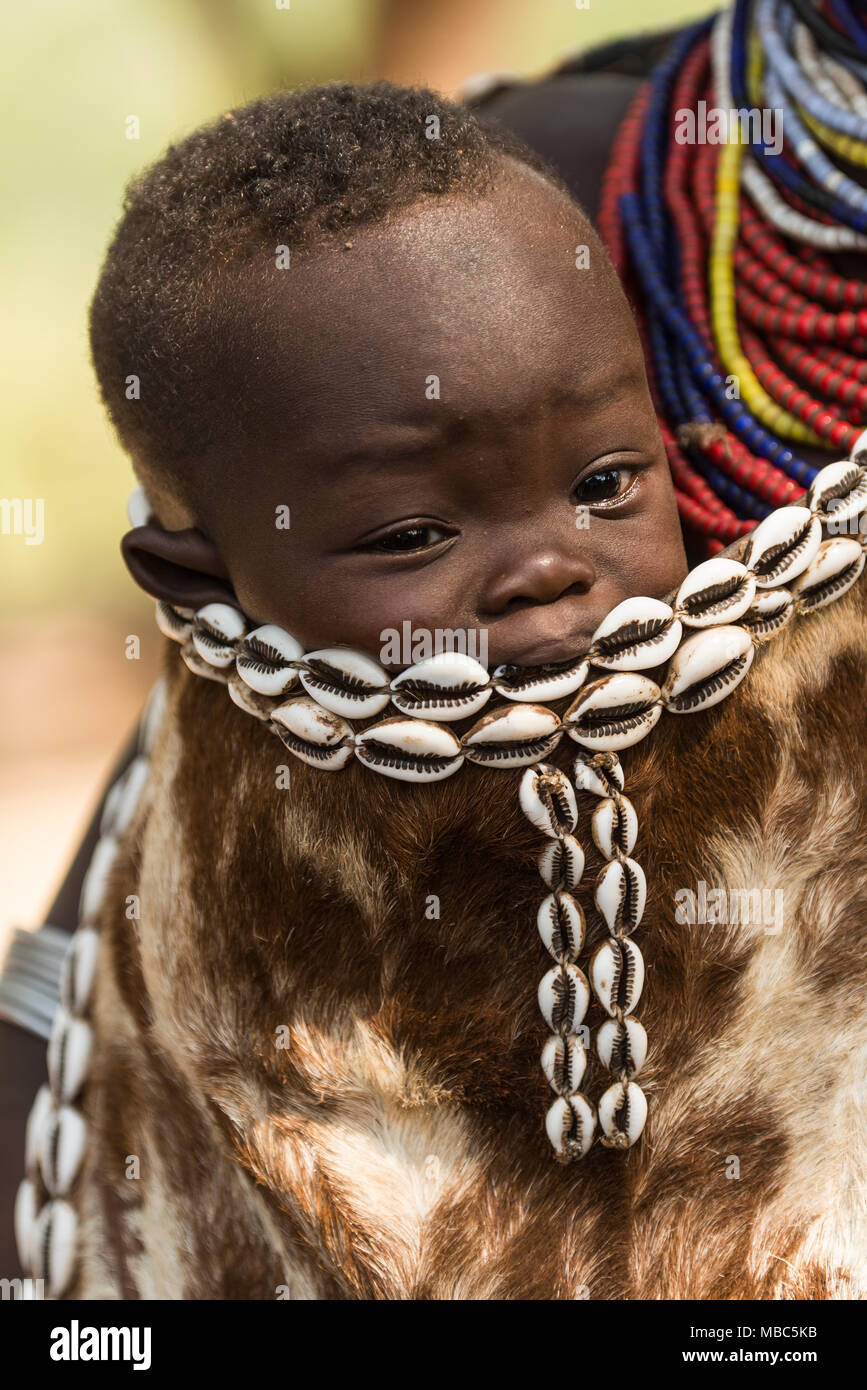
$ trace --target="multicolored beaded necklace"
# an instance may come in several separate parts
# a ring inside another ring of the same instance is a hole
[[[867,167],[867,23],[848,2],[816,7],[807,0],[737,0],[729,10],[684,32],[633,101],[617,137],[602,194],[599,227],[632,301],[643,337],[650,379],[683,520],[706,539],[711,554],[752,529],[772,508],[798,501],[818,470],[796,451],[807,446],[848,455],[867,418],[867,283],[839,273],[826,254],[867,253],[867,192],[855,175]],[[749,113],[775,115],[782,127],[782,148],[775,151]],[[744,113],[726,120],[720,144],[696,123],[710,112]],[[695,117],[695,143],[682,143],[685,112]]]

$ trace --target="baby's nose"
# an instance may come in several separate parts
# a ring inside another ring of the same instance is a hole
[[[596,579],[596,572],[591,557],[586,554],[568,552],[561,548],[539,546],[514,553],[507,564],[493,577],[487,588],[485,607],[492,616],[503,615],[529,606],[552,603],[565,596],[585,594],[591,589]]]

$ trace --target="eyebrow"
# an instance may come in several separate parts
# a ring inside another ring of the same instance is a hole
[[[329,455],[329,468],[339,475],[347,471],[386,469],[415,464],[421,467],[436,450],[461,443],[471,431],[473,422],[466,415],[453,413],[446,402],[437,402],[437,424],[395,424],[383,437],[381,443],[371,440],[370,444]],[[574,409],[589,411],[611,394],[614,389],[611,378],[621,379],[623,392],[630,390],[632,373],[622,378],[622,363],[608,363],[598,374],[590,387],[558,386],[514,414],[513,420],[502,420],[504,428],[521,423],[541,408],[570,406]]]
[[[368,444],[329,456],[329,467],[339,474],[349,470],[386,468],[415,463],[421,466],[435,450],[457,443],[467,432],[469,427],[465,417],[453,416],[442,419],[434,428],[395,427],[391,438],[385,436],[378,444],[374,439]]]

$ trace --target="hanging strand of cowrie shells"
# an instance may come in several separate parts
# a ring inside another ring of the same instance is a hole
[[[577,757],[575,764],[576,786],[601,798],[592,816],[591,829],[594,842],[607,861],[597,877],[594,901],[611,935],[595,951],[588,970],[594,995],[609,1016],[596,1033],[596,1050],[601,1062],[617,1079],[597,1101],[602,1145],[625,1150],[640,1138],[647,1116],[647,1103],[642,1089],[631,1079],[641,1070],[647,1053],[647,1036],[643,1025],[631,1014],[642,993],[645,971],[643,957],[632,936],[643,916],[646,899],[646,880],[642,868],[631,856],[639,832],[636,811],[623,792],[624,773],[616,753],[600,753],[588,758]]]
[[[550,840],[539,857],[539,873],[550,890],[538,909],[537,926],[544,945],[556,963],[539,984],[538,998],[541,1012],[552,1031],[542,1051],[542,1070],[558,1097],[546,1115],[546,1130],[558,1161],[566,1163],[583,1157],[591,1147],[598,1118],[605,1147],[628,1148],[639,1138],[647,1118],[645,1095],[632,1078],[641,1070],[648,1049],[644,1026],[631,1015],[644,987],[644,958],[631,936],[641,921],[646,898],[646,880],[640,865],[630,857],[638,834],[636,811],[623,793],[623,770],[615,752],[578,755],[574,765],[575,787],[601,798],[591,820],[593,840],[607,861],[597,877],[595,903],[611,935],[596,949],[589,966],[590,982],[576,964],[585,940],[585,914],[572,893],[584,875],[584,852],[572,833],[577,822],[576,792],[565,773],[544,763],[525,772],[520,781],[519,800],[526,817]],[[617,1078],[595,1106],[580,1089],[588,1061],[581,1030],[590,1003],[590,987],[609,1017],[597,1032],[596,1047],[601,1061]]]
[[[106,796],[98,840],[83,881],[77,927],[70,938],[61,973],[59,1006],[55,1015],[47,1055],[48,1083],[39,1089],[28,1117],[25,1136],[25,1177],[19,1185],[14,1212],[15,1236],[22,1267],[32,1279],[43,1281],[48,1299],[62,1298],[76,1274],[79,1221],[73,1198],[85,1158],[87,1127],[83,1112],[83,1094],[91,1067],[93,1034],[90,1018],[100,950],[100,916],[107,883],[122,837],[131,823],[149,776],[151,753],[163,715],[166,687],[161,680],[153,689],[141,721],[137,753]]]
[[[592,1144],[596,1121],[595,1107],[579,1089],[588,1061],[580,1030],[591,999],[587,978],[575,964],[585,941],[584,913],[571,891],[580,882],[584,867],[584,852],[572,833],[578,816],[575,792],[566,775],[557,768],[543,763],[524,771],[519,784],[519,802],[526,816],[549,840],[538,860],[539,873],[550,890],[537,912],[537,926],[544,945],[556,963],[541,980],[538,991],[539,1007],[551,1032],[542,1052],[542,1069],[558,1098],[547,1112],[546,1129],[558,1160],[565,1163],[583,1157]]]

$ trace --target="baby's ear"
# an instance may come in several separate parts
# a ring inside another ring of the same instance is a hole
[[[133,579],[148,595],[177,607],[196,609],[214,601],[240,607],[224,565],[215,546],[199,530],[192,528],[176,531],[168,531],[151,522],[128,531],[120,542],[123,558]]]

